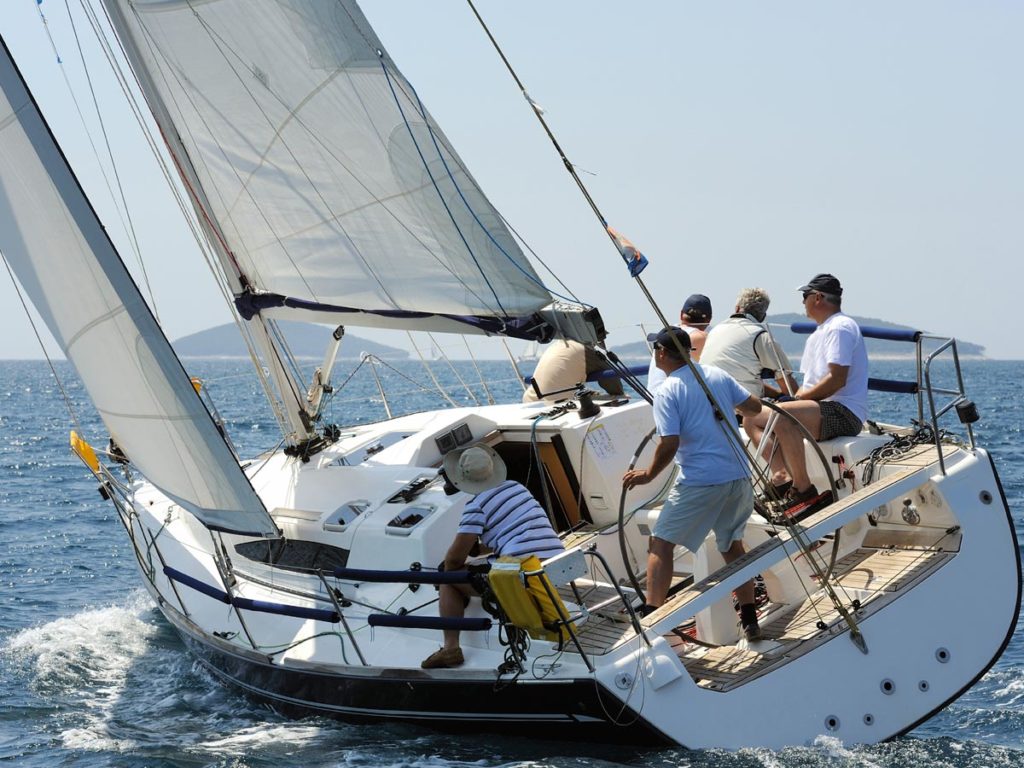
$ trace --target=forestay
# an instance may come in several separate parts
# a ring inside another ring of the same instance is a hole
[[[428,325],[432,330],[500,331],[517,318],[520,325],[552,299],[502,221],[383,48],[358,6],[350,0],[208,0],[190,3],[168,0],[105,0],[156,114],[171,123],[187,154],[202,193],[194,196],[218,230],[217,236],[260,301],[239,304],[243,315],[256,309],[293,319],[422,329],[426,315],[436,316]]]
[[[263,535],[276,535],[276,527],[217,429],[103,229],[27,91],[5,45],[0,62],[0,249],[82,380],[112,437],[153,484],[212,528]]]

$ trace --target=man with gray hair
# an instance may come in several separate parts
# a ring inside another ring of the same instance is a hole
[[[779,406],[799,422],[816,441],[859,434],[867,416],[868,394],[868,359],[862,334],[856,322],[842,311],[842,285],[836,277],[822,272],[798,288],[802,296],[805,312],[818,325],[806,343],[801,363],[804,381],[791,400]],[[820,495],[808,475],[802,432],[788,420],[780,418],[775,427],[774,441],[780,450],[770,451],[771,459],[772,483],[778,496],[785,490],[784,500],[788,508],[813,501]],[[756,417],[748,420],[743,424],[753,440],[760,445],[769,415],[763,412]]]
[[[790,372],[789,361],[784,351],[772,338],[764,324],[770,301],[768,294],[762,288],[744,288],[736,299],[734,314],[710,330],[703,351],[702,362],[722,369],[736,380],[755,397],[775,397],[796,392],[797,385]],[[763,381],[765,372],[775,378],[778,389],[767,385]]]

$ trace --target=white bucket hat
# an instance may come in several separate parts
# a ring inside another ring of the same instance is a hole
[[[443,463],[444,472],[455,487],[462,491],[473,494],[477,494],[495,487],[507,479],[507,469],[505,463],[495,450],[484,444],[477,444],[463,449],[452,450],[445,455]]]

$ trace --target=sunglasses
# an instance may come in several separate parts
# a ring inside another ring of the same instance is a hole
[[[802,296],[803,300],[805,300],[806,301],[809,296],[819,293],[819,292],[814,290],[811,290],[803,292]]]

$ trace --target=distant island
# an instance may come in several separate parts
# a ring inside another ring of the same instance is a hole
[[[794,363],[798,362],[808,335],[793,333],[789,328],[791,324],[811,322],[806,316],[794,313],[768,315],[767,320],[774,337]],[[904,342],[871,339],[867,339],[866,344],[869,356],[876,359],[887,358],[909,358],[915,356],[914,347]],[[647,344],[641,341],[612,347],[616,354],[625,359],[649,358],[650,354]],[[920,330],[879,319],[856,316],[850,316],[862,326],[901,330]],[[958,354],[963,358],[984,358],[985,346],[957,339]],[[925,339],[924,349],[926,355],[941,343]]]
[[[193,358],[248,358],[248,352],[235,324],[225,324],[180,338],[172,345],[179,356]],[[281,320],[279,326],[286,337],[292,353],[295,357],[321,359],[326,351],[332,330],[329,326]],[[804,316],[793,313],[769,315],[767,319],[774,336],[794,363],[798,361],[808,336],[791,332],[788,327],[794,322],[811,322]],[[340,359],[359,359],[364,351],[385,359],[408,359],[411,352],[346,333],[339,352]],[[867,339],[868,354],[875,359],[890,358],[908,358],[914,355],[914,346],[901,342]],[[646,342],[638,341],[619,345],[612,343],[612,350],[623,359],[648,359],[650,354]],[[984,358],[984,346],[957,339],[958,351],[962,358]],[[852,317],[863,326],[903,330],[914,330],[909,327],[874,318]],[[927,341],[924,345],[926,353],[938,346],[938,342]]]
[[[173,342],[172,346],[179,356],[193,358],[248,358],[249,354],[237,326],[229,323],[185,336]],[[323,358],[333,329],[327,326],[290,321],[279,321],[278,325],[285,336],[292,354],[299,358]],[[404,359],[409,357],[408,351],[379,343],[346,333],[339,350],[339,359],[359,359],[364,351],[383,359]]]

